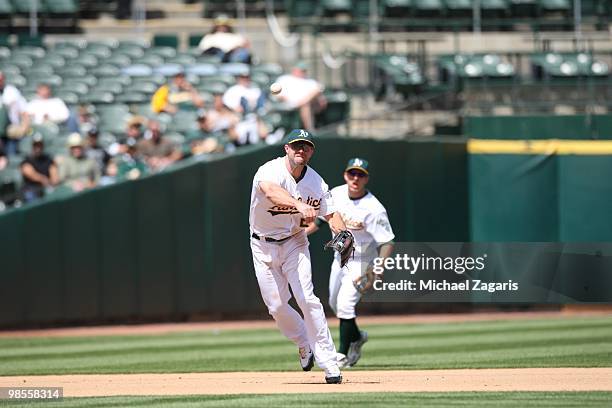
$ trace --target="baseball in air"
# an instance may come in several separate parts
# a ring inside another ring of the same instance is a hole
[[[270,85],[270,92],[274,95],[275,95],[279,94],[282,90],[282,88],[280,84],[275,82]]]

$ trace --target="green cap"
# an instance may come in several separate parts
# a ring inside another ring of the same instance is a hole
[[[314,139],[313,135],[309,132],[303,129],[293,129],[288,135],[287,139],[286,144],[290,144],[295,142],[302,141],[306,142],[310,144],[315,147]]]
[[[361,171],[368,175],[369,175],[369,171],[368,170],[369,164],[367,160],[360,158],[351,158],[348,162],[347,166],[345,170],[346,171],[348,171],[352,169],[356,169]]]

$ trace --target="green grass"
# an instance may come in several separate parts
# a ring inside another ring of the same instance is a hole
[[[383,393],[307,394],[243,395],[171,397],[115,397],[93,398],[68,398],[60,402],[26,403],[12,404],[16,407],[74,407],[97,408],[122,406],[123,407],[233,407],[264,408],[294,406],[307,407],[347,406],[382,407],[404,407],[408,406],[419,407],[492,407],[609,407],[612,400],[612,392],[493,392],[487,393],[455,392],[453,393]]]
[[[364,347],[363,358],[354,369],[382,370],[389,369],[493,368],[504,367],[612,367],[612,317],[569,317],[562,319],[387,325],[363,326],[369,333],[370,340]],[[153,335],[46,338],[0,338],[0,375],[23,375],[101,373],[150,373],[236,371],[294,371],[297,367],[296,348],[275,329],[252,330],[203,331]],[[333,332],[337,338],[337,328]]]

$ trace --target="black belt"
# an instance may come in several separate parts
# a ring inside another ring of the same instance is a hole
[[[286,237],[282,239],[276,239],[268,237],[263,237],[263,238],[254,233],[252,233],[252,237],[258,240],[262,240],[262,239],[267,242],[274,242],[278,243],[283,242],[287,240],[293,236],[293,235]]]

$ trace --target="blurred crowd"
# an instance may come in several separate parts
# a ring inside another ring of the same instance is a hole
[[[178,72],[154,92],[147,114],[137,110],[120,119],[124,125],[114,126],[109,143],[105,126],[96,111],[102,107],[91,105],[68,106],[64,101],[54,95],[52,86],[42,82],[37,86],[36,94],[27,100],[17,87],[7,82],[4,74],[0,71],[0,206],[31,202],[56,191],[78,191],[123,180],[132,180],[164,169],[176,162],[187,157],[231,152],[244,145],[263,143],[274,144],[282,139],[285,129],[268,121],[271,103],[284,105],[285,109],[298,111],[303,127],[310,130],[315,129],[314,116],[326,106],[322,84],[307,76],[307,67],[303,64],[296,64],[289,73],[275,79],[284,88],[280,94],[273,96],[252,81],[250,68],[251,58],[249,41],[233,31],[231,24],[217,17],[213,30],[201,40],[200,47],[202,53],[220,56],[224,62],[243,62],[242,69],[235,71],[235,84],[223,91],[213,91],[206,98],[191,84],[183,72]],[[185,130],[177,134],[176,130],[167,133],[168,124],[180,122]],[[54,127],[58,132],[44,132],[47,127]],[[124,128],[120,135],[116,130]]]

